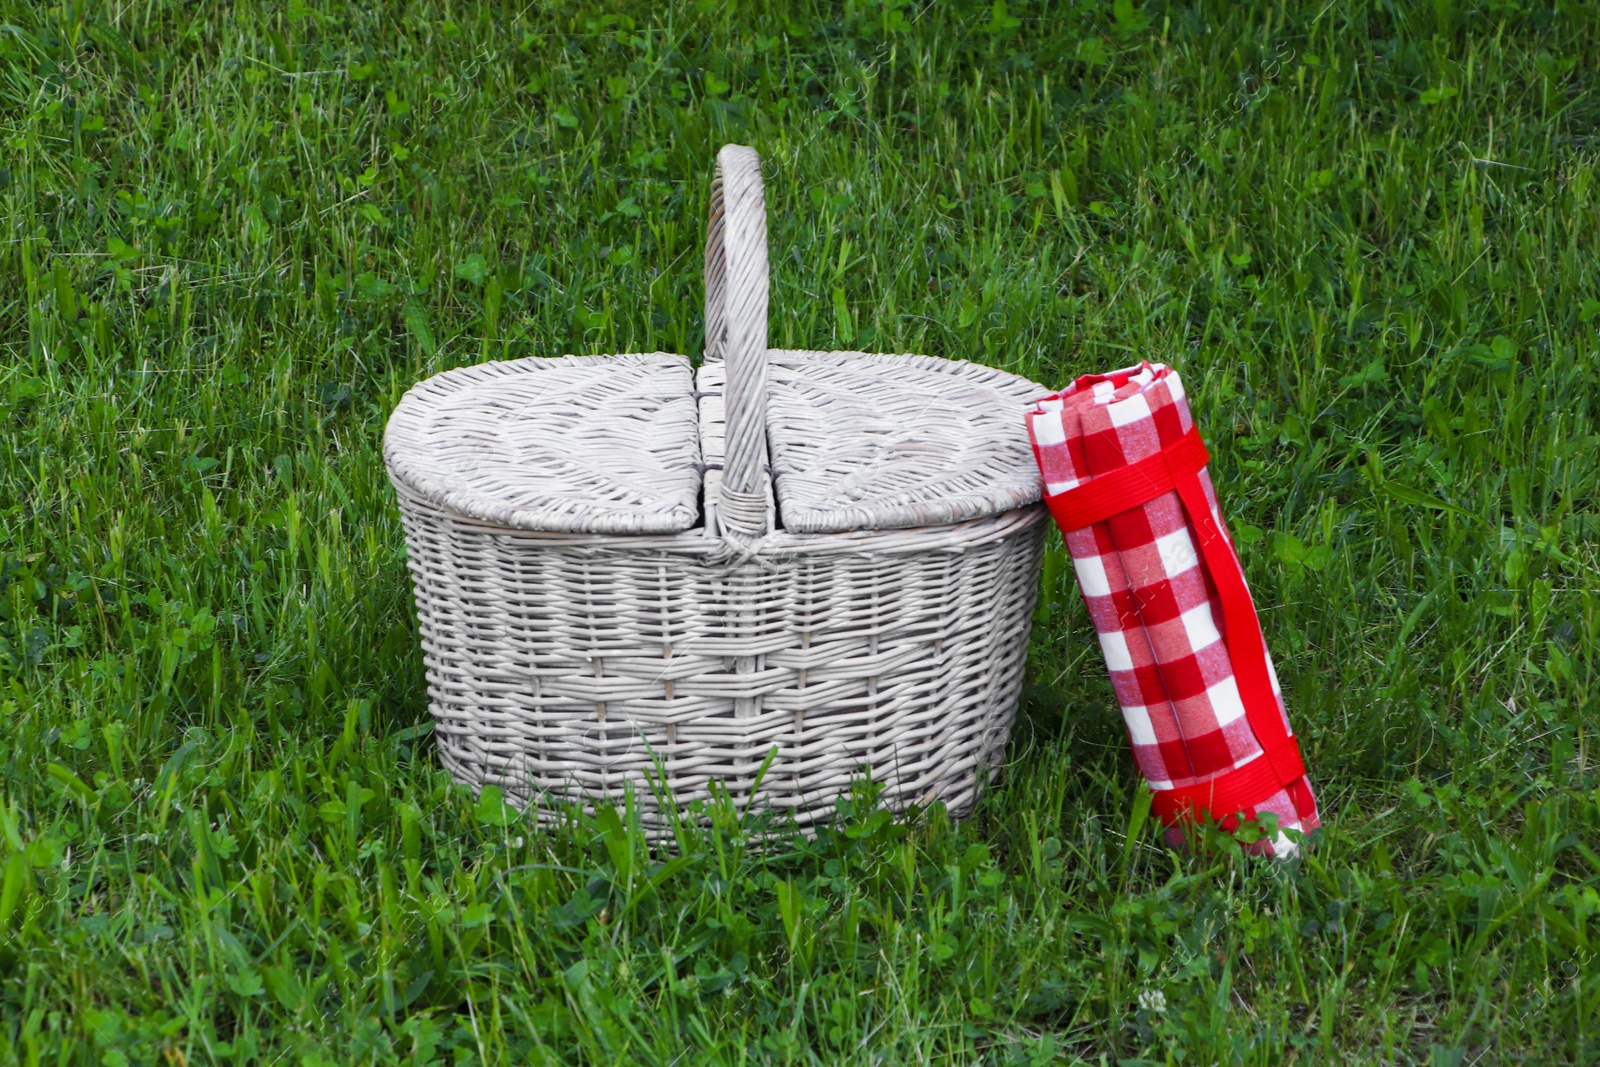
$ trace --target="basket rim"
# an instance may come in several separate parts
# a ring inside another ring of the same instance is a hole
[[[798,557],[833,555],[881,556],[925,552],[958,552],[1008,536],[1044,521],[1048,514],[1043,502],[1028,503],[993,514],[950,523],[882,529],[816,533],[775,530],[758,541],[738,546],[699,524],[679,532],[630,534],[520,528],[465,514],[395,484],[403,513],[409,508],[446,517],[463,532],[495,536],[532,547],[692,557],[709,561],[770,567]]]

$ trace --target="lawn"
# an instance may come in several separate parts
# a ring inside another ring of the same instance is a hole
[[[1600,431],[1595,372],[1600,322],[1600,11],[1590,4],[1485,0],[1284,4],[1034,3],[658,4],[0,1],[0,1062],[34,1064],[981,1064],[1592,1063],[1600,1060]],[[774,346],[922,352],[995,364],[1052,384],[1147,357],[1175,362],[1185,376],[1328,822],[1312,852],[1286,865],[1247,860],[1224,840],[1179,857],[1134,813],[1137,781],[1097,647],[1057,537],[1047,557],[1025,699],[1003,774],[965,823],[934,809],[896,823],[861,798],[815,841],[781,834],[754,850],[726,812],[673,854],[651,854],[624,820],[605,813],[544,827],[452,786],[434,758],[398,515],[379,454],[384,419],[411,382],[450,366],[529,355],[701,349],[701,249],[712,159],[730,141],[763,153],[771,215]]]

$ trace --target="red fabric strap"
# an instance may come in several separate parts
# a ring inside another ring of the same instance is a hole
[[[1244,765],[1221,774],[1207,782],[1185,787],[1153,791],[1151,811],[1164,823],[1170,825],[1182,820],[1198,820],[1209,815],[1219,819],[1251,808],[1306,773],[1295,737],[1289,736],[1283,740],[1281,749],[1273,754],[1266,753]]]
[[[1146,458],[1047,498],[1046,503],[1061,529],[1070,532],[1091,526],[1149,502],[1176,488],[1176,479],[1183,474],[1195,474],[1206,466],[1209,457],[1197,426],[1192,428],[1179,441]]]
[[[1207,501],[1199,476],[1209,458],[1197,427],[1192,427],[1183,437],[1156,454],[1046,499],[1050,510],[1064,532],[1085,528],[1147,503],[1167,492],[1176,490],[1197,536],[1198,548],[1221,600],[1223,631],[1248,722],[1263,752],[1258,758],[1197,785],[1154,792],[1151,810],[1165,823],[1211,816],[1221,818],[1251,808],[1306,774],[1297,740],[1288,732],[1271,684],[1265,644],[1238,558]]]

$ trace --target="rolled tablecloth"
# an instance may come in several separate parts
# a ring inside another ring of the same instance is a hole
[[[1080,377],[1069,388],[1038,401],[1026,418],[1049,507],[1062,530],[1086,605],[1095,626],[1139,768],[1153,792],[1152,808],[1175,845],[1182,841],[1184,824],[1210,817],[1227,833],[1270,812],[1277,826],[1248,849],[1285,858],[1297,849],[1292,831],[1308,832],[1320,825],[1316,804],[1248,588],[1206,469],[1208,454],[1191,415],[1180,377],[1167,365],[1144,362],[1121,371]]]

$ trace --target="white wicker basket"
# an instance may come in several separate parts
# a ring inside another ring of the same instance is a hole
[[[621,800],[630,788],[648,827],[666,829],[663,794],[681,808],[720,782],[737,803],[772,804],[806,825],[827,817],[856,776],[870,772],[891,809],[942,799],[955,815],[968,811],[1006,743],[1020,686],[1044,523],[1022,412],[1043,387],[989,367],[919,356],[767,351],[767,269],[764,198],[756,153],[731,145],[720,152],[707,242],[707,347],[695,386],[687,359],[667,354],[524,359],[447,371],[415,386],[397,406],[386,431],[384,454],[401,503],[441,761],[457,780],[479,787],[492,781],[517,802]]]

